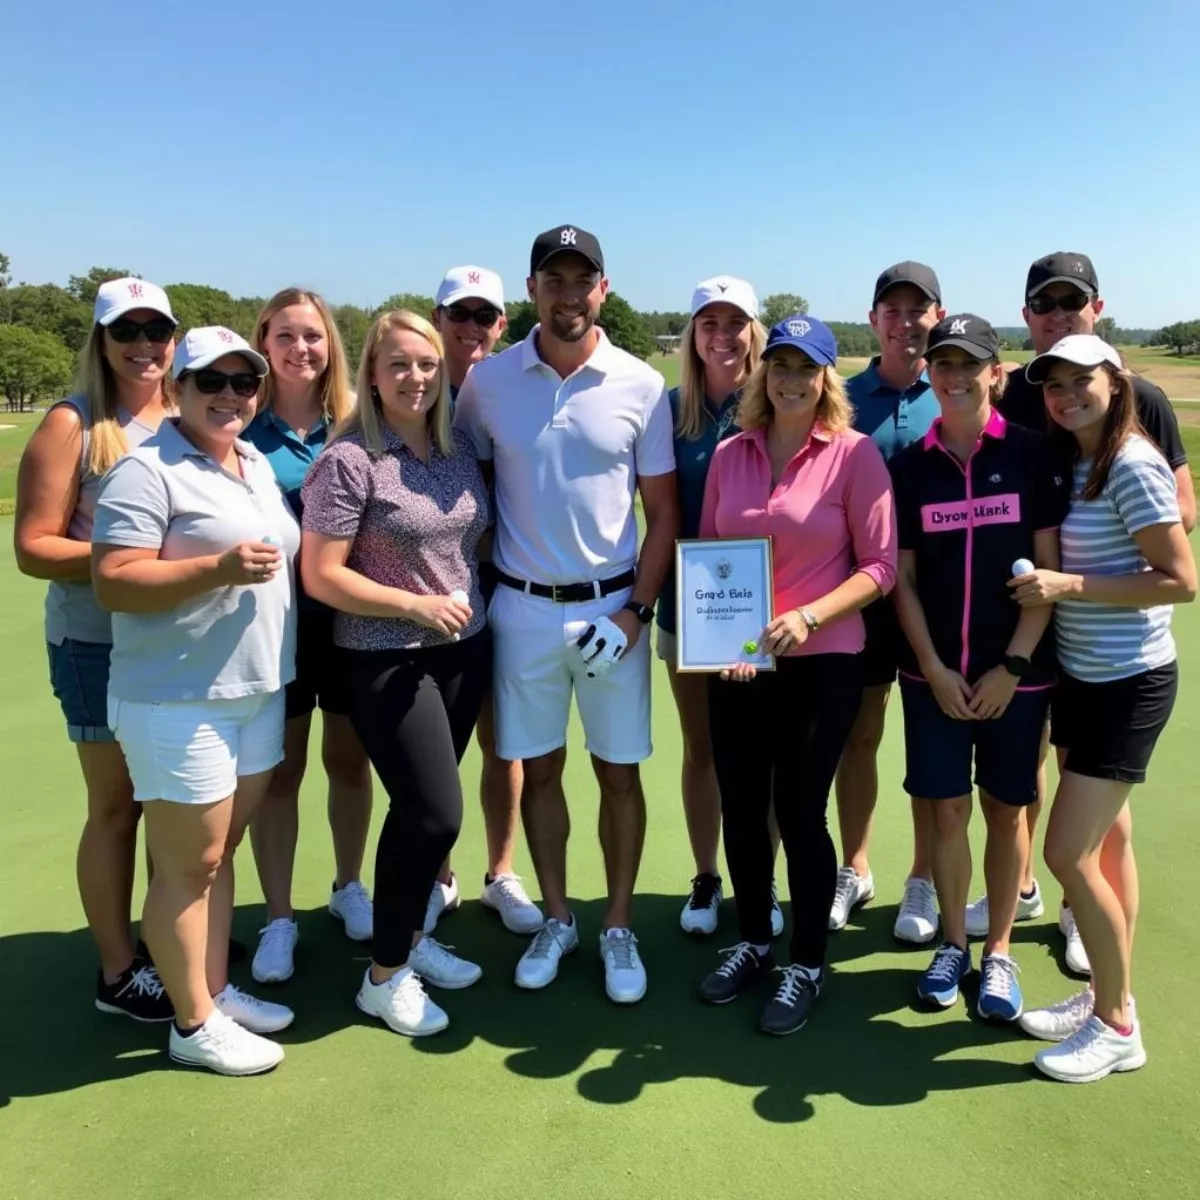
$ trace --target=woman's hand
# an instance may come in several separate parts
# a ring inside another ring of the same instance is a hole
[[[1009,581],[1007,586],[1013,590],[1013,596],[1022,607],[1038,607],[1052,604],[1076,591],[1076,582],[1078,577],[1049,569],[1039,568],[1030,574],[1015,577]]]
[[[417,596],[412,604],[411,619],[434,630],[451,639],[457,636],[471,620],[473,613],[471,607],[466,603],[449,596],[435,596]]]
[[[217,563],[217,573],[221,584],[244,585],[259,584],[269,581],[281,567],[283,561],[280,549],[265,542],[242,542],[220,556]]]
[[[719,673],[721,681],[748,682],[756,678],[757,670],[753,664],[746,662],[736,663],[732,668],[724,669]]]
[[[775,618],[764,630],[760,638],[760,643],[763,651],[773,656],[783,655],[806,641],[810,633],[809,626],[796,608]]]
[[[954,719],[963,720],[976,720],[976,713],[971,709],[972,690],[960,674],[939,663],[924,671],[925,678],[930,687],[939,706],[946,715]]]
[[[978,680],[971,693],[970,707],[976,719],[986,720],[999,718],[1003,715],[1012,699],[1019,681],[1017,677],[1013,675],[1002,665],[998,665],[987,672]]]

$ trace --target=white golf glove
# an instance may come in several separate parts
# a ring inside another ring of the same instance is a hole
[[[603,675],[617,663],[627,647],[626,637],[619,627],[606,616],[600,616],[590,625],[576,643],[587,669],[587,675],[594,678]]]

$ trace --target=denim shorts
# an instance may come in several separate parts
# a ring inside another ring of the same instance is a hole
[[[60,704],[66,722],[69,739],[74,743],[112,742],[116,739],[107,722],[107,695],[112,644],[87,642],[65,639],[60,646],[47,643],[50,679],[53,691]]]

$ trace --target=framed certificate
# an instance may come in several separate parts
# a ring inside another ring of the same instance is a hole
[[[763,629],[773,618],[773,569],[770,537],[734,539],[678,539],[676,545],[677,671],[716,672],[744,662],[753,664],[758,670],[774,670],[774,658],[758,649]]]

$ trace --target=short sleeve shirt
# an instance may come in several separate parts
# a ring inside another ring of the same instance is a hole
[[[664,378],[642,361],[612,345],[602,331],[592,357],[565,380],[540,359],[535,328],[526,340],[473,366],[458,394],[455,423],[469,438],[477,456],[494,464],[496,508],[496,567],[517,579],[546,584],[590,582],[614,576],[635,565],[638,541],[634,501],[638,477],[670,474],[676,469],[670,407]]]
[[[224,553],[241,542],[273,537],[281,547],[286,565],[264,584],[218,586],[161,613],[114,613],[109,692],[120,700],[154,703],[236,698],[276,691],[294,678],[295,637],[294,560],[299,548],[299,529],[267,462],[249,443],[235,442],[242,476],[228,472],[180,433],[175,420],[165,420],[155,435],[121,459],[103,479],[95,511],[93,542],[123,547],[155,549],[159,558],[172,561]]]
[[[1099,497],[1083,500],[1083,490],[1092,466],[1090,459],[1075,465],[1070,511],[1061,529],[1062,569],[1074,575],[1124,575],[1151,570],[1133,536],[1152,525],[1177,523],[1181,520],[1175,479],[1160,451],[1140,436],[1132,436],[1119,449]],[[1070,675],[1089,682],[1103,682],[1132,676],[1174,662],[1176,650],[1171,631],[1172,605],[1133,608],[1068,598],[1054,606],[1059,661]]]
[[[873,358],[864,370],[846,381],[847,394],[854,408],[853,428],[872,438],[886,462],[907,446],[924,438],[940,413],[940,408],[927,376],[924,372],[907,388],[900,390],[886,382],[878,372],[879,358]]]
[[[303,530],[334,538],[352,540],[346,566],[377,583],[421,595],[448,595],[459,589],[467,593],[473,617],[460,635],[463,639],[480,631],[486,622],[485,603],[480,590],[477,545],[490,522],[490,508],[482,473],[465,433],[454,431],[454,453],[446,456],[431,443],[427,462],[422,462],[393,431],[384,425],[382,453],[368,452],[360,432],[349,433],[330,444],[314,465],[304,485]],[[352,650],[414,649],[447,644],[444,634],[408,619],[357,615],[338,611],[334,626],[334,644]]]
[[[943,444],[937,422],[923,440],[901,451],[890,464],[895,490],[900,550],[915,554],[916,589],[939,659],[971,683],[1002,662],[1021,612],[1008,585],[1016,559],[1034,559],[1034,532],[1060,528],[1069,504],[1069,486],[1048,437],[1009,423],[995,410],[967,463],[963,465]],[[1052,681],[1055,667],[1053,637],[1046,633],[1033,655],[1033,668],[1023,681],[1022,687],[1048,686]],[[919,677],[915,656],[906,639],[901,648],[901,669],[910,676]]]

